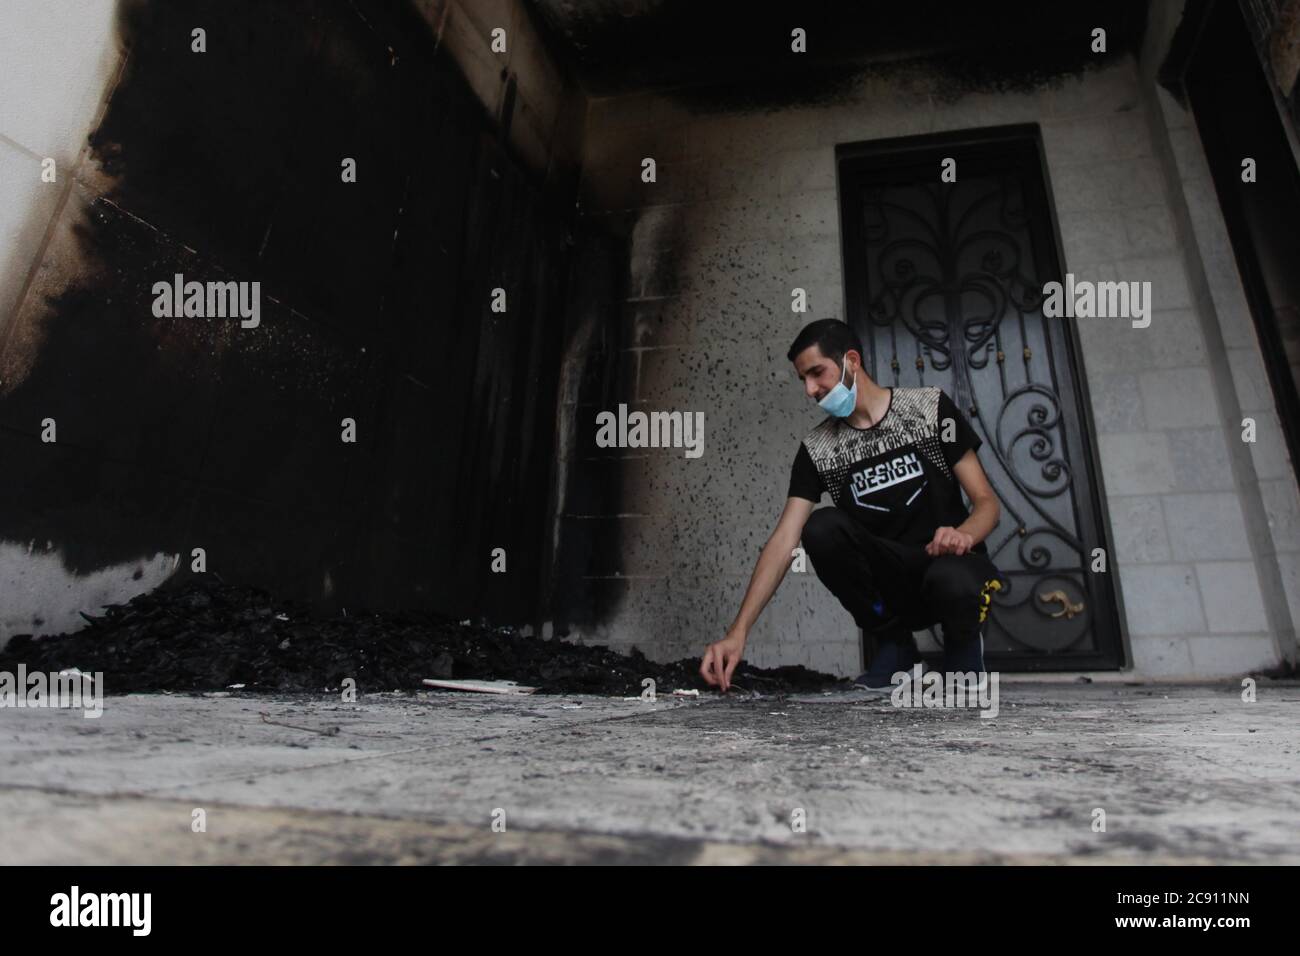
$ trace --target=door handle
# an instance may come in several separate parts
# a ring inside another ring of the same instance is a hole
[[[1054,618],[1065,616],[1067,620],[1072,618],[1075,614],[1080,613],[1084,610],[1084,602],[1071,603],[1063,590],[1058,589],[1047,593],[1038,593],[1037,598],[1047,604],[1053,601],[1059,601],[1062,605],[1061,609],[1049,615]]]

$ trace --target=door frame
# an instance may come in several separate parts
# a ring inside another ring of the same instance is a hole
[[[1300,166],[1300,160],[1287,126],[1280,97],[1273,82],[1255,53],[1253,38],[1242,7],[1234,0],[1188,0],[1182,20],[1158,73],[1157,82],[1178,97],[1192,115],[1208,167],[1255,332],[1259,338],[1261,358],[1291,462],[1291,477],[1300,483],[1300,383],[1296,382],[1289,367],[1259,251],[1248,224],[1248,214],[1237,191],[1241,184],[1235,178],[1240,157],[1217,125],[1213,106],[1199,93],[1202,87],[1195,73],[1216,61],[1212,43],[1220,37],[1209,33],[1209,23],[1222,4],[1235,9],[1259,72],[1259,80],[1276,114],[1276,129]]]
[[[963,167],[963,156],[977,163],[1017,149],[1037,176],[1030,175],[1024,185],[1045,217],[1047,232],[1044,250],[1052,260],[1038,270],[1042,281],[1064,281],[1065,256],[1041,131],[1037,122],[900,137],[835,145],[837,203],[840,219],[842,289],[845,319],[856,331],[862,328],[867,302],[865,268],[851,268],[851,263],[863,253],[863,241],[856,217],[848,215],[849,200],[858,178],[894,167],[913,167],[930,159],[938,176],[940,157],[956,158],[959,172]],[[1068,366],[1069,392],[1078,413],[1078,427],[1063,430],[1070,467],[1086,470],[1088,494],[1075,497],[1075,506],[1090,527],[1080,527],[1081,536],[1095,528],[1100,540],[1094,546],[1104,547],[1111,587],[1099,589],[1106,598],[1096,610],[1096,619],[1107,621],[1115,636],[1114,652],[1056,658],[1051,655],[1008,655],[999,659],[1016,672],[1131,671],[1133,661],[1116,560],[1116,555],[1103,478],[1096,450],[1098,445],[1092,402],[1083,365],[1083,352],[1074,321],[1063,321],[1058,325]],[[1084,573],[1091,573],[1085,547]]]

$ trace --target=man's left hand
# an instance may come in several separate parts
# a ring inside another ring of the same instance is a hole
[[[932,556],[951,554],[961,555],[971,551],[975,542],[971,535],[960,531],[953,527],[943,526],[936,530],[933,540],[925,546],[926,553]]]

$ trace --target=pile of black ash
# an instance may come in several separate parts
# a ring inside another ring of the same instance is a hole
[[[370,613],[321,618],[290,602],[277,601],[263,590],[227,585],[212,577],[174,587],[164,586],[121,605],[111,605],[84,630],[57,636],[15,636],[0,654],[0,669],[13,673],[20,662],[30,672],[77,668],[84,672],[103,672],[106,693],[153,691],[217,691],[242,683],[246,691],[319,692],[339,689],[346,677],[354,680],[359,693],[422,688],[422,678],[511,680],[549,693],[584,693],[628,696],[641,694],[643,678],[654,678],[658,695],[680,689],[713,690],[698,676],[699,657],[666,664],[652,662],[634,648],[629,656],[606,648],[522,635],[515,628],[473,626],[428,613]],[[838,678],[799,667],[760,669],[742,663],[733,676],[733,688],[744,691],[791,692],[846,686]]]

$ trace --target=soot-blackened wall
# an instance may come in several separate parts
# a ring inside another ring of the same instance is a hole
[[[78,224],[51,243],[39,288],[17,312],[0,349],[0,540],[49,543],[74,576],[163,553],[182,556],[174,580],[189,574],[192,548],[206,550],[208,572],[330,609],[406,606],[510,622],[536,621],[549,572],[556,403],[571,236],[572,177],[538,175],[516,162],[500,126],[473,94],[427,22],[406,2],[198,0],[123,4],[119,27],[130,54],[91,142],[94,158],[70,191]],[[155,317],[153,285],[179,273],[188,281],[260,282],[260,325],[245,329],[236,318]],[[490,551],[505,548],[508,574],[490,572]],[[507,312],[491,311],[494,288],[505,289]],[[356,159],[356,183],[343,182],[343,159]],[[356,420],[356,443],[342,441],[344,418]],[[57,441],[41,441],[44,420],[54,419]],[[206,53],[193,50],[194,28],[205,30]]]

